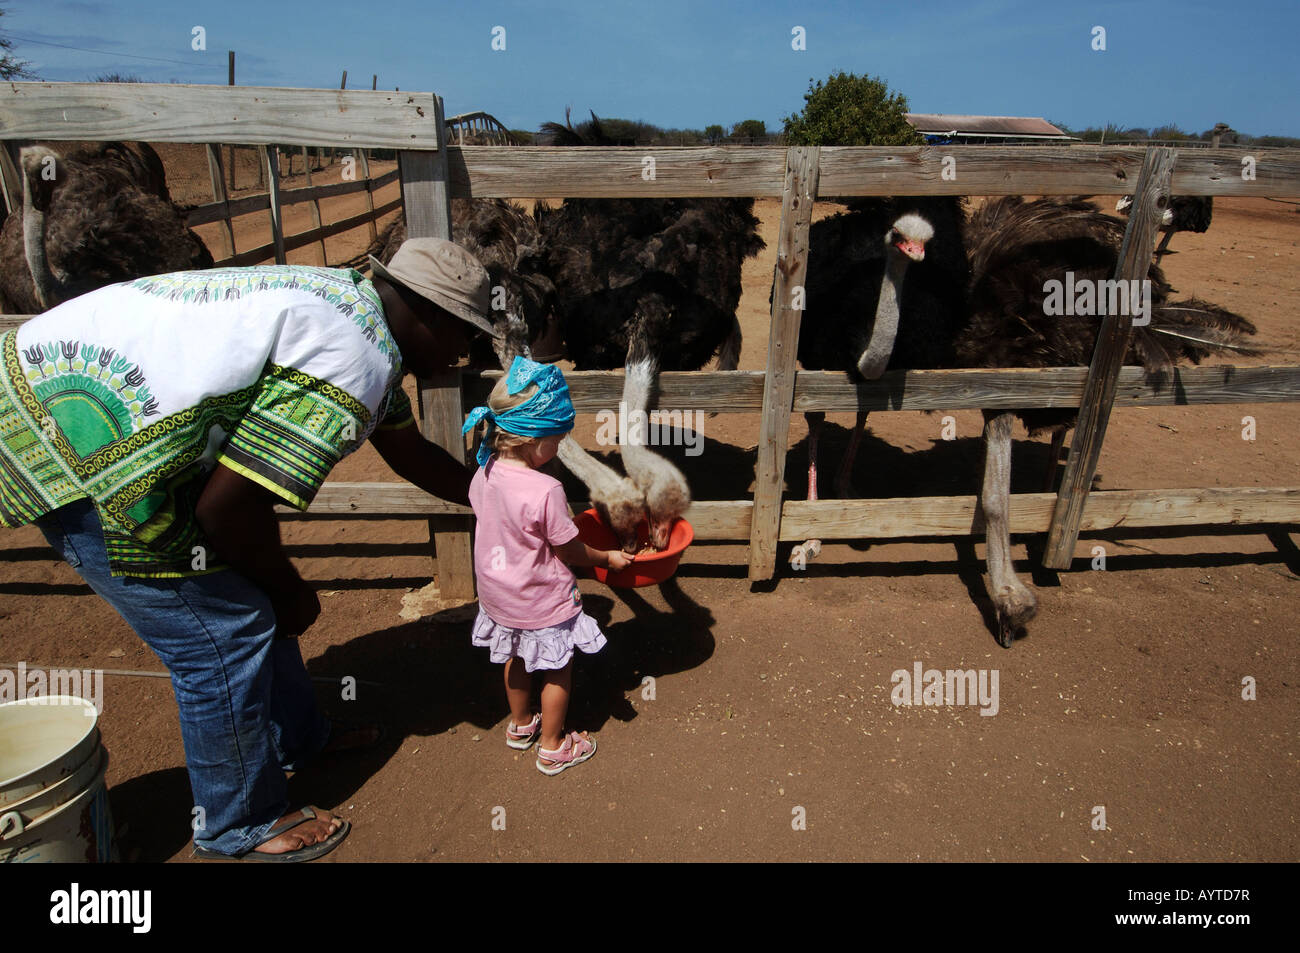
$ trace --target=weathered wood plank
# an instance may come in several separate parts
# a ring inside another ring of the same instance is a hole
[[[207,158],[214,201],[210,207],[216,212],[216,220],[222,222],[224,227],[220,230],[223,246],[222,258],[230,258],[235,255],[236,250],[231,219],[231,211],[225,184],[219,145],[206,142],[205,149]],[[186,222],[189,224],[189,215]]]
[[[784,151],[781,147],[639,147],[613,148],[514,146],[483,148],[453,146],[448,149],[453,197],[522,197],[779,196],[783,185]],[[941,147],[823,147],[817,197],[881,194],[974,195],[1035,194],[1126,194],[1134,192],[1144,153],[1142,148],[1086,146],[1056,147],[945,146]],[[1189,150],[1174,173],[1174,194],[1288,197],[1300,195],[1300,149]],[[1242,179],[1242,158],[1249,156],[1255,159],[1255,179]],[[954,160],[955,177],[943,178],[945,156]],[[646,157],[654,158],[654,178],[643,175]]]
[[[781,194],[786,150],[782,148],[587,147],[495,146],[490,148],[456,146],[448,148],[452,197],[506,197],[533,196],[541,198],[667,196],[777,196]],[[653,169],[647,164],[646,159],[654,159]]]
[[[314,197],[310,200],[312,220],[314,228],[315,240],[319,242],[320,265],[328,266],[328,256],[322,231],[322,221],[319,200]],[[312,185],[310,164],[307,147],[303,145],[302,152],[304,160],[304,172],[305,180],[309,189]],[[284,204],[281,196],[281,205]]]
[[[3,194],[6,215],[20,209],[22,205],[22,194],[23,190],[21,178],[14,158],[10,151],[13,147],[8,143],[0,142],[0,190]]]
[[[394,199],[380,207],[374,212],[364,212],[333,222],[318,229],[312,229],[284,237],[284,249],[286,253],[323,238],[329,237],[373,221],[375,215],[383,215],[402,207],[402,199]],[[239,267],[259,264],[274,257],[276,246],[273,242],[258,246],[216,263],[216,267]]]
[[[1300,488],[1232,487],[1228,488],[1097,491],[1089,495],[1080,531],[1097,532],[1127,528],[1300,523]],[[893,498],[869,500],[793,500],[784,502],[780,540],[799,541],[811,537],[826,539],[895,539],[977,535],[985,531],[975,496]],[[306,515],[287,507],[278,508],[283,515],[317,517],[361,516],[403,518],[438,516],[466,520],[472,515],[470,509],[440,500],[407,483],[356,483],[331,481],[323,485]],[[685,514],[701,541],[748,539],[753,505],[750,501],[695,501]],[[1038,534],[1048,530],[1057,495],[1049,493],[1011,495],[1010,530],[1018,534]],[[586,501],[571,501],[575,513],[590,507]]]
[[[282,209],[279,199],[280,191],[279,187],[278,148],[263,146],[260,149],[268,175],[268,196],[275,262],[282,265],[286,263],[286,250],[284,244],[284,238]]]
[[[157,142],[214,142],[265,145],[277,144],[394,149],[437,149],[440,133],[434,122],[434,94],[375,91],[347,91],[266,87],[159,84],[57,83],[5,83],[0,90],[0,138],[44,140],[123,140]]]
[[[922,147],[823,147],[818,197],[858,195],[884,195],[1133,194],[1146,152],[1142,147],[1109,147],[1078,145],[1066,147],[999,147],[977,146]],[[1300,193],[1300,149],[1247,149],[1238,147],[1228,150],[1187,150],[1180,155],[1171,186],[1173,194],[1289,197]],[[1242,179],[1244,156],[1255,159],[1255,179]],[[944,157],[952,157],[950,179],[943,179]]]
[[[1235,487],[1231,488],[1095,491],[1088,496],[1080,526],[1081,531],[1093,532],[1132,527],[1262,524],[1292,524],[1300,522],[1300,488]],[[781,540],[913,538],[981,534],[985,529],[975,496],[854,500],[786,501],[781,526]],[[1049,529],[1057,497],[1052,493],[1010,495],[1010,533],[1042,533]]]
[[[347,183],[361,185],[365,191],[365,200],[367,212],[374,213],[374,191],[382,186],[380,180],[387,179],[390,174],[396,179],[399,170],[395,169],[378,180],[372,180],[370,173],[369,163],[366,150],[359,149],[355,151],[355,157],[361,167],[362,177],[359,183]],[[367,223],[371,243],[377,242],[377,231],[373,216]]]
[[[788,152],[772,301],[772,312],[758,450],[753,520],[751,529],[748,576],[750,580],[769,580],[775,572],[776,552],[781,516],[780,503],[787,453],[802,305],[794,307],[796,292],[800,301],[807,271],[810,227],[818,181],[819,147],[792,147]]]
[[[194,207],[186,211],[186,224],[190,227],[219,221],[225,217],[225,211],[228,205],[231,217],[269,209],[270,195],[263,193],[232,200],[226,203],[216,202]],[[363,181],[350,181],[303,188],[279,190],[281,207],[308,201],[325,199],[367,190],[367,183]],[[378,189],[398,180],[398,170],[394,169],[373,180],[374,188]],[[368,197],[368,208],[373,209],[373,197]]]
[[[447,158],[442,139],[445,129],[442,98],[434,96],[433,118],[439,139],[437,151],[403,151],[398,153],[408,237],[451,237],[450,201]],[[419,403],[422,431],[425,437],[448,450],[458,459],[466,460],[466,442],[461,430],[464,419],[459,371],[452,371],[419,383]],[[472,599],[475,594],[470,536],[463,522],[449,526],[445,520],[435,517],[429,522],[438,558],[438,586],[444,598]]]
[[[1088,369],[1083,367],[1026,369],[975,369],[889,372],[873,382],[855,382],[844,372],[800,371],[796,374],[792,412],[822,411],[835,412],[909,410],[951,410],[967,408],[1010,409],[1080,406]],[[1252,367],[1212,366],[1177,368],[1166,376],[1150,377],[1142,367],[1122,367],[1114,405],[1126,407],[1300,401],[1300,365],[1269,365]],[[761,410],[765,374],[760,371],[662,372],[652,409],[730,413],[753,413]],[[616,412],[623,391],[622,371],[570,371],[565,374],[576,410],[581,413]],[[471,406],[484,403],[500,371],[464,375],[465,402]]]
[[[437,516],[462,519],[464,526],[473,514],[470,508],[442,500],[406,483],[361,483],[328,481],[322,487],[305,515],[287,506],[278,508],[281,514],[318,517],[359,516],[416,518]],[[694,528],[699,539],[728,540],[748,540],[752,502],[746,501],[695,501],[684,515]],[[591,507],[588,501],[570,501],[576,513]]]
[[[1079,416],[1064,472],[1043,561],[1048,568],[1066,569],[1071,561],[1080,528],[1084,506],[1094,478],[1118,384],[1119,375],[1132,335],[1132,315],[1108,313],[1103,317],[1081,404]],[[1126,283],[1147,280],[1161,213],[1170,200],[1170,180],[1178,155],[1174,149],[1154,148],[1148,150],[1137,184],[1133,207],[1121,247],[1114,278]]]

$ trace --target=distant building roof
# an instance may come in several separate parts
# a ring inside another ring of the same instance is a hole
[[[1019,117],[908,113],[905,118],[922,135],[964,138],[1006,139],[1045,139],[1067,141],[1073,138],[1044,119],[1036,117]]]

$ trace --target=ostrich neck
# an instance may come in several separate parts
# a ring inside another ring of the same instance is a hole
[[[54,282],[48,267],[45,245],[45,213],[34,208],[31,202],[30,191],[25,182],[23,216],[22,220],[23,230],[24,256],[33,282],[36,300],[43,312],[50,307],[50,293]]]
[[[863,378],[870,380],[878,378],[884,373],[892,353],[899,323],[901,288],[910,259],[891,247],[887,253],[887,264],[882,278],[871,338],[867,347],[858,360],[858,369]]]
[[[586,485],[594,500],[604,500],[616,495],[623,489],[623,478],[588,453],[570,436],[566,436],[560,443],[557,454],[563,465],[575,476]]]

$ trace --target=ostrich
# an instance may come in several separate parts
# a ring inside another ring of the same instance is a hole
[[[186,226],[182,212],[169,200],[162,163],[150,147],[142,143],[133,149],[121,143],[106,143],[65,155],[36,145],[22,149],[23,209],[9,214],[0,233],[0,307],[12,313],[36,313],[105,285],[158,273],[211,267],[214,261],[200,238]]]
[[[1157,262],[1167,253],[1167,247],[1174,233],[1180,231],[1203,233],[1207,231],[1212,221],[1213,196],[1173,196],[1161,216],[1161,229],[1163,236],[1153,255]],[[1117,201],[1116,210],[1127,217],[1131,212],[1132,196],[1123,196]]]
[[[503,340],[488,342],[486,335],[476,335],[471,342],[471,366],[508,368],[516,354],[540,360],[555,359],[559,342],[554,318],[555,292],[542,254],[543,238],[535,222],[518,205],[499,199],[455,199],[452,203],[452,238],[480,259],[492,282],[494,307],[499,298],[504,308],[494,308],[493,320],[506,332]],[[558,455],[563,465],[587,486],[592,502],[625,550],[635,551],[638,546],[637,524],[645,517],[644,494],[630,481],[589,454],[569,437],[561,442]],[[399,215],[371,247],[370,252],[383,263],[389,261],[406,236],[405,216]]]
[[[815,223],[810,231],[805,308],[800,331],[798,359],[807,370],[840,370],[870,380],[893,368],[934,368],[950,366],[954,359],[954,341],[962,325],[967,266],[961,237],[963,213],[960,200],[949,198],[888,198],[854,200],[848,211]],[[808,412],[808,500],[818,499],[817,448],[826,413]],[[868,414],[859,411],[834,487],[840,497],[850,496],[849,477]],[[790,562],[799,569],[820,553],[821,540],[811,539],[795,547]],[[845,326],[845,320],[869,312],[871,321]]]
[[[720,369],[736,369],[742,340],[736,313],[741,292],[741,263],[766,246],[758,234],[752,199],[673,199],[568,199],[557,209],[539,206],[536,214],[546,240],[547,257],[559,302],[560,323],[568,354],[578,369],[625,367],[624,408],[635,419],[643,419],[659,370],[696,370],[718,354]],[[623,462],[633,482],[644,492],[653,545],[663,548],[672,524],[690,502],[689,486],[675,465],[646,449],[640,432],[622,450]],[[553,145],[611,145],[594,113],[590,122],[576,130],[570,123],[546,123],[541,130]]]
[[[1094,352],[1101,319],[1095,316],[1057,314],[1047,306],[1050,286],[1072,272],[1075,285],[1097,287],[1114,276],[1124,232],[1124,224],[1087,201],[1043,199],[1027,202],[1016,196],[989,202],[972,215],[964,230],[969,272],[959,319],[950,317],[932,336],[948,336],[955,320],[958,328],[945,361],[956,367],[1038,367],[1088,365]],[[1020,417],[1031,437],[1047,431],[1065,432],[1076,420],[1077,410],[1041,408],[1016,411],[985,411],[985,461],[981,502],[986,521],[987,560],[1000,644],[1007,647],[1037,612],[1036,596],[1018,579],[1011,562],[1008,519],[1013,418]],[[1227,350],[1253,351],[1242,342],[1256,330],[1249,321],[1220,307],[1197,299],[1169,302],[1169,286],[1159,268],[1151,264],[1147,274],[1151,292],[1150,324],[1134,327],[1127,361],[1140,363],[1150,372],[1162,372],[1183,359],[1196,363],[1211,354]],[[859,363],[878,345],[876,330]],[[902,316],[907,321],[908,286],[904,284]],[[889,305],[879,302],[875,313],[888,315]],[[840,335],[861,342],[860,330]],[[931,337],[927,328],[916,328],[914,335]],[[903,324],[899,325],[897,348],[902,346]],[[880,290],[887,296],[888,281]]]

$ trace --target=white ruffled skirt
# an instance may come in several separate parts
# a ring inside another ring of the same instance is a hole
[[[571,661],[575,648],[587,654],[593,654],[601,650],[607,642],[596,621],[582,611],[562,623],[539,629],[518,629],[498,624],[480,608],[472,633],[472,643],[476,646],[489,648],[491,662],[501,664],[513,657],[522,658],[527,672],[563,669]]]

